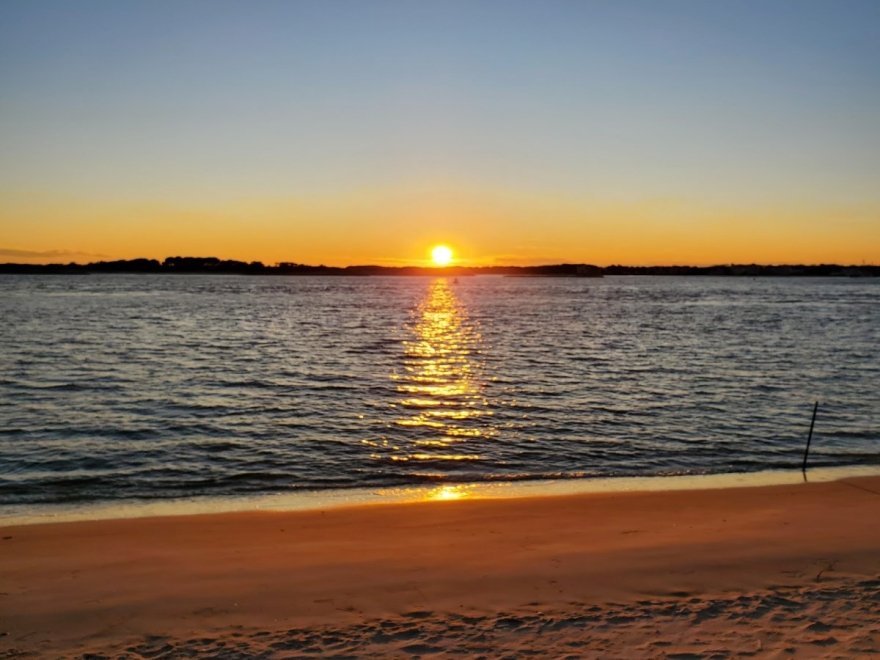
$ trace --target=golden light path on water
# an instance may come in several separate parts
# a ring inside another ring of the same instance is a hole
[[[478,461],[481,457],[472,444],[498,435],[491,423],[491,412],[483,392],[484,374],[480,353],[481,337],[478,325],[470,320],[466,310],[456,293],[456,280],[447,278],[437,278],[431,282],[425,296],[415,309],[409,326],[410,338],[404,342],[404,358],[401,372],[392,375],[400,398],[397,404],[400,414],[395,421],[397,426],[406,428],[410,441],[397,443],[399,449],[390,459],[400,462],[422,461],[427,466],[438,461]]]

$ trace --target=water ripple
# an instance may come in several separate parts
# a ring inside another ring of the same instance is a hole
[[[812,452],[814,466],[880,464],[880,282],[842,279],[608,278],[600,280],[497,278],[311,278],[95,275],[87,277],[3,276],[0,301],[0,504],[220,495],[330,488],[402,486],[419,483],[573,478],[763,470],[798,467],[814,399],[822,400]]]

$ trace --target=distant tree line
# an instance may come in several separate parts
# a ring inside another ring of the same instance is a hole
[[[751,277],[766,276],[782,277],[793,276],[841,276],[848,277],[871,276],[880,276],[880,266],[866,265],[862,266],[830,264],[808,265],[770,265],[748,264],[729,264],[698,267],[694,266],[632,266],[612,265],[602,269],[605,275],[686,275]]]
[[[496,275],[527,277],[601,277],[605,275],[646,275],[763,277],[818,276],[860,277],[880,277],[880,266],[869,265],[851,266],[832,264],[810,265],[775,265],[739,264],[704,266],[633,266],[613,265],[604,268],[588,264],[560,264],[535,266],[427,267],[395,267],[368,265],[340,267],[282,262],[275,265],[266,265],[258,261],[221,260],[215,257],[192,257],[174,256],[162,260],[141,258],[128,260],[102,261],[85,264],[0,264],[0,273],[39,274],[137,273],[222,274],[249,275],[290,275],[374,276],[381,275],[407,276],[444,274],[451,276]]]

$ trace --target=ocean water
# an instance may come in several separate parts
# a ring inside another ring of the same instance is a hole
[[[480,482],[743,472],[799,468],[814,401],[820,400],[810,466],[878,466],[880,460],[880,281],[868,279],[750,279],[683,277],[608,277],[603,279],[390,277],[358,278],[134,275],[0,276],[0,506],[124,501]]]

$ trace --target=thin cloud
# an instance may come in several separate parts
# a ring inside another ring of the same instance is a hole
[[[105,258],[108,256],[103,254],[71,250],[48,250],[44,251],[24,250],[0,247],[0,257],[28,259],[51,259],[81,257],[98,258]]]
[[[517,254],[503,254],[501,255],[494,255],[491,259],[493,265],[504,266],[523,266],[571,263],[573,259],[567,259],[559,257],[543,256],[532,256]]]

